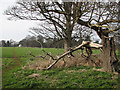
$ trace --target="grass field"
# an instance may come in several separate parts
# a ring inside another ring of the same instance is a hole
[[[29,48],[25,47],[27,48],[23,47],[3,47],[2,50],[2,55],[3,59],[5,56],[5,58],[9,57],[7,58],[14,57],[14,51],[17,55],[18,56],[24,56],[30,53],[30,52],[34,55],[40,55],[38,54],[43,55],[43,51],[42,53],[41,48],[31,48],[27,47]],[[47,52],[50,52],[54,55],[58,54],[56,53],[62,54],[63,53],[63,49],[59,49],[49,48],[45,48],[43,49]]]
[[[33,62],[37,60],[28,54],[31,53],[35,55],[43,55],[43,53],[40,48],[36,48],[12,47],[5,47],[3,48],[2,49],[2,68],[3,72],[2,79],[2,87],[5,88],[117,88],[119,84],[118,83],[118,79],[117,75],[112,74],[104,72],[96,71],[93,67],[81,66],[76,67],[76,66],[68,68],[53,69],[46,71],[42,71],[27,69],[23,69],[21,68],[29,62],[31,61]],[[47,52],[51,52],[53,54],[51,55],[61,54],[63,53],[63,49],[59,49],[49,48],[50,49],[45,48],[44,50]],[[33,74],[37,74],[39,76],[33,77],[29,77]],[[94,53],[99,53],[99,51],[94,51]],[[95,69],[99,69],[101,67],[99,67]]]

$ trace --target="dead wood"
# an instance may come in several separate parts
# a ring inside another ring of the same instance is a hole
[[[54,62],[46,68],[42,69],[44,70],[48,70],[52,68],[52,66],[54,66],[59,60],[67,55],[71,54],[72,56],[72,52],[76,51],[80,49],[82,49],[82,47],[91,48],[101,48],[102,46],[102,45],[91,42],[87,41],[83,41],[82,44],[72,49],[71,49],[63,54],[59,57],[58,57],[55,62]],[[52,56],[48,54],[51,58],[52,57],[53,60],[55,60],[53,57],[54,56]],[[91,53],[91,50],[90,51]]]
[[[37,58],[40,57],[44,59],[48,56],[50,57],[50,60],[55,60],[53,63],[46,68],[42,69],[44,70],[48,70],[52,68],[52,66],[54,66],[59,60],[63,58],[63,60],[65,56],[70,55],[73,57],[75,56],[72,54],[73,52],[78,50],[81,49],[82,51],[82,56],[83,54],[87,61],[90,56],[91,56],[92,52],[91,48],[96,48],[96,49],[100,48],[101,50],[102,46],[102,45],[95,43],[87,41],[83,41],[82,44],[74,48],[71,48],[71,49],[60,56],[56,58],[54,58],[54,56],[50,53],[49,53],[42,49],[42,50],[45,54],[45,56],[36,56],[31,54],[33,53],[28,54],[30,55]],[[86,50],[87,55],[86,57],[83,53],[83,48],[87,49]],[[92,60],[92,62],[93,62],[93,61]],[[96,64],[96,63],[95,62],[95,64]]]

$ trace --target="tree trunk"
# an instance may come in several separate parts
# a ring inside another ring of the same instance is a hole
[[[114,38],[107,38],[103,37],[102,39],[103,45],[103,69],[108,72],[112,72],[116,71],[116,65],[118,61],[117,56],[116,58],[115,47]]]
[[[118,53],[118,58],[120,58],[120,42],[119,44],[120,38],[118,37],[117,49]]]
[[[69,39],[64,39],[64,52],[66,52],[70,49],[71,45],[71,40]]]

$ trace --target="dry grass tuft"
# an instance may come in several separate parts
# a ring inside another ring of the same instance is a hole
[[[85,72],[89,70],[84,69],[81,69],[77,70],[70,70],[65,73],[70,73],[81,72]]]
[[[33,78],[39,77],[41,75],[39,74],[31,74],[33,75],[29,75],[28,77]]]
[[[82,57],[81,56],[78,52],[76,55],[75,53],[75,57],[70,57],[70,58],[66,56],[64,59],[62,59],[53,66],[52,68],[60,68],[67,67],[78,66],[83,65],[88,66],[92,66],[97,67],[102,65],[102,63],[100,59],[100,55],[96,56],[98,55],[92,55],[89,59],[85,60],[87,59]],[[24,70],[24,67],[27,68],[39,70],[41,70],[48,67],[48,66],[54,62],[54,60],[49,60],[49,57],[47,60],[41,59],[40,59],[32,64],[27,66],[22,67]]]

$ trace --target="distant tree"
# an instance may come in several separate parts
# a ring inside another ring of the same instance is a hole
[[[23,40],[20,41],[19,44],[21,44],[23,47],[41,47],[40,43],[42,43],[43,44],[43,41],[44,41],[42,36],[39,35],[38,37],[35,37],[35,36],[30,36],[30,35],[26,36]],[[38,42],[38,41],[40,41]],[[39,42],[41,42],[39,43]]]
[[[21,39],[23,40],[19,41],[19,45],[20,43],[23,47],[27,47],[27,40],[25,39]]]
[[[2,47],[6,47],[6,41],[4,40],[0,41],[2,42]]]
[[[15,47],[19,46],[19,43],[11,39],[10,38],[11,47]]]
[[[11,46],[11,42],[8,40],[6,43],[6,47],[10,47]]]
[[[2,47],[2,41],[0,41],[0,47]]]

